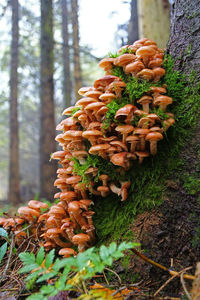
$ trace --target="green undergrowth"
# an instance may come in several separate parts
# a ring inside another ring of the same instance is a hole
[[[194,72],[192,72],[187,80],[185,75],[173,70],[173,61],[171,57],[166,56],[164,63],[166,74],[157,85],[167,84],[167,95],[173,98],[173,104],[169,106],[169,111],[174,113],[176,122],[175,125],[168,129],[163,140],[158,143],[158,152],[156,156],[146,160],[140,165],[135,161],[133,167],[127,173],[126,179],[131,181],[131,187],[129,191],[129,196],[125,202],[121,202],[117,195],[112,194],[105,198],[96,199],[94,209],[96,213],[94,220],[99,243],[106,240],[131,240],[130,236],[126,233],[130,231],[129,225],[133,223],[136,214],[159,206],[163,201],[163,197],[166,189],[165,182],[172,172],[181,172],[184,162],[179,156],[180,151],[188,142],[193,133],[195,127],[199,116],[200,106],[200,83],[198,83]],[[131,79],[129,88],[130,98],[135,100],[143,95],[149,88],[148,83]],[[123,79],[124,77],[122,68],[119,73],[119,67],[117,67],[117,72],[113,72],[115,76],[119,76]],[[111,121],[115,111],[115,104],[108,104],[112,107],[113,111],[109,112]],[[160,113],[161,119],[165,119],[167,115]],[[134,82],[134,88],[131,87],[131,82]],[[121,97],[127,97],[126,92]],[[117,178],[120,179],[120,173]],[[186,186],[190,186],[189,182]]]

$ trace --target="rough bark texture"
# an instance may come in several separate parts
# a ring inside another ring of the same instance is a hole
[[[200,162],[199,150],[200,148],[200,121],[199,121],[190,144],[186,144],[180,154],[180,157],[184,163],[180,171],[172,175],[166,183],[166,189],[164,203],[157,209],[149,213],[148,212],[138,216],[132,228],[133,233],[141,244],[142,249],[147,250],[147,256],[169,268],[173,258],[173,266],[176,270],[180,270],[191,265],[195,268],[196,263],[200,260],[200,240],[199,236],[200,226],[199,218],[200,210],[199,200],[200,196],[199,187],[195,186],[196,182],[190,182],[188,186],[186,181],[183,180],[183,174],[190,179],[196,177],[197,183],[200,178],[199,174]],[[195,70],[199,77],[200,33],[200,22],[199,13],[196,12],[196,8],[200,6],[200,1],[177,0],[173,7],[171,33],[168,45],[168,52],[174,57],[176,69],[180,70],[189,75],[192,70]],[[153,267],[142,263],[138,269],[148,278],[152,280],[160,278],[162,283],[166,279],[165,275]],[[174,283],[165,288],[169,296],[177,295],[176,292],[181,290],[180,280],[176,279]],[[187,50],[191,43],[190,55]],[[193,191],[191,186],[194,185]],[[190,272],[194,272],[194,269]]]
[[[139,34],[139,38],[147,37],[157,42],[158,46],[162,48],[166,48],[166,44],[168,40],[169,36],[170,18],[169,2],[165,0],[138,0],[137,2],[138,8],[138,12]]]
[[[131,15],[128,27],[128,44],[131,44],[135,41],[139,39],[138,28],[138,21],[137,4],[137,0],[131,0]]]
[[[9,203],[16,204],[20,202],[20,189],[19,166],[19,148],[18,125],[18,67],[18,41],[19,37],[18,18],[18,0],[11,0],[12,14],[12,31],[11,52],[10,75],[10,141],[9,176]]]
[[[40,99],[41,103],[40,110],[40,196],[49,200],[52,200],[53,189],[52,189],[55,178],[56,172],[56,162],[49,162],[51,153],[56,151],[55,134],[54,106],[54,94],[53,71],[53,34],[52,11],[52,0],[41,0],[41,38],[40,42],[41,50],[40,82]]]
[[[62,49],[63,53],[63,86],[64,104],[67,108],[68,107],[71,105],[71,88],[70,69],[70,59],[69,42],[68,23],[68,17],[67,0],[61,0],[62,21],[62,31],[63,45]]]
[[[73,35],[73,54],[74,74],[74,88],[76,100],[81,97],[80,96],[77,91],[81,88],[82,84],[81,72],[80,63],[80,56],[79,37],[79,32],[78,13],[78,1],[76,0],[71,0],[72,21]]]
[[[192,1],[186,0],[188,1],[176,0],[172,7],[172,20],[171,33],[170,38],[168,44],[168,50],[170,54],[174,57],[176,69],[180,70],[187,74],[191,72],[191,70],[196,70],[198,78],[200,78],[200,16],[200,9],[199,11],[200,4],[199,0]]]

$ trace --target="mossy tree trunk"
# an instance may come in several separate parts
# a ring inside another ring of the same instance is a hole
[[[40,75],[40,142],[40,197],[50,200],[53,198],[53,183],[55,179],[56,175],[56,162],[49,162],[51,153],[56,152],[55,133],[54,103],[54,96],[53,67],[53,21],[52,0],[41,0],[41,33],[40,46],[41,52]]]
[[[69,41],[69,37],[68,26],[69,18],[68,13],[67,0],[61,0],[62,21],[62,33],[63,43],[62,47],[63,55],[63,89],[64,103],[65,107],[69,107],[71,104],[71,87],[70,68],[70,60]]]
[[[152,158],[145,161],[140,165],[136,164],[129,170],[128,174],[131,185],[128,198],[123,202],[113,195],[95,203],[96,214],[94,218],[97,235],[100,241],[117,240],[126,240],[139,242],[141,246],[141,251],[145,250],[145,254],[150,258],[167,267],[172,267],[179,271],[188,266],[195,266],[200,259],[200,222],[199,218],[200,210],[200,84],[200,74],[199,70],[200,62],[200,14],[197,9],[200,5],[200,1],[176,0],[172,8],[172,23],[167,52],[174,58],[175,67],[180,73],[175,72],[172,68],[173,64],[170,55],[165,62],[166,74],[163,78],[163,83],[167,83],[167,95],[173,98],[173,103],[168,110],[174,114],[176,122],[167,132],[162,141],[158,143],[158,153]],[[169,275],[131,255],[129,257],[130,263],[127,269],[128,281],[133,279],[137,271],[141,277],[158,283],[155,289],[159,288],[167,279]],[[176,279],[166,287],[168,296],[177,296],[176,292],[181,290],[180,279]]]
[[[10,150],[9,157],[10,155],[9,162],[9,194],[8,199],[11,204],[16,204],[20,202],[20,189],[19,166],[19,146],[18,123],[18,42],[19,38],[18,15],[18,11],[19,7],[18,0],[11,0],[12,16],[12,31],[11,52],[10,75]]]
[[[193,128],[185,128],[191,138],[187,141],[182,141],[183,145],[182,149],[174,160],[174,168],[176,171],[171,172],[171,176],[166,180],[164,193],[162,197],[164,202],[156,209],[148,213],[144,213],[138,216],[132,228],[133,232],[140,242],[143,249],[147,250],[148,256],[166,266],[169,267],[173,258],[173,267],[177,270],[183,269],[184,267],[193,266],[200,260],[200,223],[199,219],[200,207],[200,134],[200,121],[197,121]],[[171,31],[167,51],[174,59],[175,69],[189,77],[192,71],[196,71],[196,77],[200,78],[200,12],[196,10],[200,5],[200,1],[196,0],[192,1],[188,0],[176,0],[172,7]],[[152,278],[158,278],[158,274],[154,277],[157,270],[149,265],[143,271]],[[177,279],[174,287],[170,285],[168,291],[168,296],[172,295],[176,287],[181,288]],[[192,100],[188,100],[188,111],[192,108],[189,103]],[[199,117],[199,110],[196,110],[197,120]],[[191,92],[197,87],[191,86]],[[181,163],[180,167],[177,166]]]
[[[81,97],[78,95],[78,90],[81,88],[82,84],[82,80],[80,62],[80,56],[79,37],[79,31],[78,12],[78,0],[71,0],[71,7],[72,19],[73,39],[73,55],[74,75],[74,88],[76,100]]]

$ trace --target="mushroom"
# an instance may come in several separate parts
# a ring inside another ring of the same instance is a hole
[[[137,103],[141,104],[142,106],[143,111],[146,111],[144,112],[149,113],[149,105],[153,100],[154,99],[150,96],[144,95],[146,96],[141,97],[138,101],[137,99]]]
[[[121,98],[121,94],[123,89],[126,87],[126,83],[122,81],[118,81],[116,80],[111,83],[109,85],[106,90],[108,92],[115,92],[115,94],[117,98]]]
[[[130,152],[133,153],[135,152],[137,145],[138,144],[140,140],[138,136],[134,135],[130,135],[132,136],[128,136],[126,139],[126,142],[131,144],[130,148]]]
[[[153,47],[149,46],[142,46],[144,47],[140,47],[136,52],[136,55],[140,60],[141,58],[145,66],[147,66],[151,57],[156,53],[156,51]]]
[[[77,254],[77,252],[71,248],[64,248],[60,249],[58,254],[62,256],[64,257],[62,258],[67,258],[72,256],[76,256]]]
[[[144,158],[147,157],[149,157],[150,153],[149,155],[149,152],[145,151],[136,151],[135,153],[139,159],[139,164],[141,164],[142,163]]]
[[[46,231],[48,232],[46,232],[48,237],[52,240],[59,246],[63,248],[67,248],[71,246],[71,243],[69,242],[64,242],[60,239],[60,235],[62,232],[62,230],[58,228],[51,228]]]
[[[81,227],[86,224],[86,222],[85,218],[81,215],[82,211],[81,212],[79,201],[73,201],[68,204],[68,211],[72,220],[73,221],[77,222],[77,224]]]
[[[104,93],[98,98],[106,104],[110,103],[113,99],[116,99],[116,95],[114,93],[110,93],[106,92]]]
[[[38,211],[39,212],[41,212],[41,209],[48,209],[49,205],[48,207],[48,204],[40,201],[34,200],[30,200],[28,203],[28,207],[29,207]]]
[[[157,97],[153,100],[153,105],[158,106],[164,111],[166,111],[166,107],[170,104],[172,104],[172,98],[164,95],[161,95]]]
[[[126,139],[129,133],[131,133],[134,129],[135,128],[131,125],[120,125],[116,127],[115,130],[120,133],[122,134],[122,142],[125,143],[126,141]]]
[[[94,82],[94,87],[95,89],[105,91],[106,87],[112,82],[116,80],[121,81],[121,78],[116,76],[111,75],[107,75],[99,79]]]
[[[113,164],[121,167],[125,169],[126,170],[128,170],[130,167],[130,159],[136,159],[136,156],[132,153],[125,152],[122,152],[115,154],[111,156],[111,159],[110,159]]]
[[[84,164],[86,160],[84,159],[88,156],[88,152],[87,151],[83,151],[83,150],[81,151],[73,151],[72,156],[78,159],[79,162],[82,166]]]
[[[93,98],[97,100],[99,99],[99,98],[102,94],[102,92],[95,90],[91,91],[89,91],[84,94],[85,97],[88,97]]]
[[[133,77],[135,77],[139,71],[140,71],[145,68],[144,64],[140,61],[136,61],[136,62],[131,63],[125,66],[124,71],[126,73],[131,73]]]
[[[154,77],[154,82],[158,82],[162,76],[163,77],[165,74],[165,69],[160,67],[155,68],[153,69]]]
[[[84,131],[82,134],[83,137],[89,140],[92,146],[94,146],[95,145],[98,138],[99,137],[103,135],[101,131],[97,130],[86,130],[88,131]]]
[[[111,145],[115,147],[116,147],[116,151],[119,152],[121,152],[123,150],[127,152],[128,152],[128,148],[127,148],[126,144],[120,141],[116,140],[117,141],[111,141],[110,144]]]
[[[102,59],[99,63],[99,67],[104,69],[105,71],[109,73],[112,68],[112,66],[115,60],[115,58],[106,58]]]
[[[94,155],[98,155],[105,159],[107,159],[106,150],[111,146],[108,144],[100,144],[92,146],[89,150],[89,153]]]
[[[86,92],[94,90],[94,88],[92,87],[82,87],[78,90],[78,94],[82,96],[84,96]]]
[[[88,244],[87,244],[90,240],[90,239],[89,235],[82,233],[75,235],[74,236],[72,239],[73,244],[78,245],[78,250],[79,252],[83,252],[88,246]]]
[[[122,67],[124,67],[128,64],[135,61],[136,60],[136,56],[134,54],[126,53],[124,54],[123,54],[115,58],[114,63],[114,65]]]
[[[137,73],[137,77],[140,78],[144,79],[145,80],[150,81],[154,79],[154,74],[153,70],[149,69],[145,69],[147,68],[143,69],[139,72]]]
[[[115,115],[115,119],[121,122],[125,122],[126,124],[130,124],[131,120],[132,122],[134,112],[136,108],[137,107],[131,104],[128,104],[124,106],[117,111]]]
[[[100,192],[102,197],[106,197],[109,193],[110,190],[109,189],[107,186],[98,186],[97,191],[99,191]]]
[[[73,191],[68,191],[64,192],[61,192],[60,195],[60,199],[63,200],[64,200],[68,203],[77,199],[77,193]]]
[[[157,153],[157,143],[158,141],[163,139],[163,135],[161,133],[157,132],[151,132],[147,134],[145,139],[150,142],[150,152],[153,156],[154,155]]]
[[[137,128],[136,128],[133,133],[133,134],[138,136],[140,140],[140,150],[143,151],[145,150],[146,143],[145,140],[145,136],[149,133],[149,129]]]
[[[95,115],[96,113],[100,108],[105,106],[105,103],[99,102],[94,102],[96,103],[91,103],[87,105],[84,109],[89,117],[91,121],[96,121],[96,117]],[[98,119],[97,121],[99,121]]]
[[[25,219],[31,223],[35,221],[36,221],[36,219],[40,216],[40,212],[37,211],[37,210],[24,206],[23,206],[19,208],[18,211],[19,215],[24,217]]]

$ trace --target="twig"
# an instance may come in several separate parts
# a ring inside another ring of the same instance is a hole
[[[29,225],[18,232],[16,232],[18,233],[14,235],[16,235],[26,230],[32,226],[34,224],[31,224]]]
[[[134,248],[130,249],[130,250],[145,261],[151,264],[152,265],[157,267],[167,272],[172,276],[176,275],[179,276],[177,271],[174,271],[170,270],[164,266],[148,258],[139,252]],[[189,274],[185,274],[183,275],[185,279],[194,280],[195,276]]]
[[[128,287],[124,286],[120,288],[110,295],[113,296],[114,296]]]
[[[120,286],[121,286],[122,282],[120,276],[114,271],[108,268],[105,268],[105,270],[112,272],[114,274],[116,274],[114,275],[118,278]]]
[[[2,279],[1,277],[0,282],[2,282],[6,274],[7,270],[9,266],[12,255],[12,253],[14,245],[14,233],[11,232],[11,239],[10,250],[6,266],[2,275]]]
[[[169,284],[172,280],[178,276],[182,275],[186,270],[191,269],[191,267],[189,267],[187,268],[183,270],[182,270],[176,274],[175,274],[166,281],[154,294],[154,296],[156,296],[161,292],[159,291],[163,290],[163,288]]]
[[[184,273],[185,272],[181,273],[180,280],[185,293],[189,300],[191,299],[191,297],[186,287],[184,279]]]
[[[107,285],[109,285],[109,282],[106,276],[104,271],[102,272]]]

